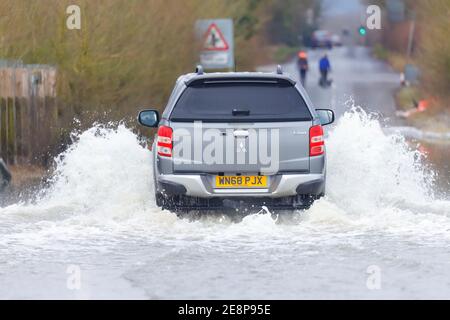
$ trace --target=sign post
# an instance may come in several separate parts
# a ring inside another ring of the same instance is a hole
[[[206,69],[227,69],[234,70],[235,65],[234,52],[234,42],[233,23],[232,19],[216,19],[212,20],[198,20],[195,27],[196,35],[200,45],[200,64]]]

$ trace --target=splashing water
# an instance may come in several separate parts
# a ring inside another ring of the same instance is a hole
[[[369,219],[368,223],[374,224],[386,222],[386,216],[404,214],[408,217],[403,223],[413,220],[415,214],[434,214],[444,216],[450,216],[450,204],[445,201],[434,201],[432,192],[434,176],[424,163],[424,158],[418,151],[410,149],[401,135],[385,135],[379,122],[376,118],[360,109],[355,108],[341,117],[335,128],[331,131],[327,144],[328,159],[327,176],[327,197],[317,203],[308,213],[308,222],[320,221],[332,224],[334,220],[360,222]],[[175,223],[181,221],[168,212],[161,213],[155,206],[153,193],[151,159],[151,152],[140,144],[138,137],[123,125],[112,128],[98,125],[78,135],[74,144],[64,153],[56,159],[57,166],[49,187],[42,192],[35,204],[28,205],[18,204],[0,210],[0,215],[10,217],[15,215],[29,218],[35,221],[41,218],[60,220],[79,218],[94,224],[124,226],[128,224],[133,228],[138,224],[151,224],[155,217]],[[257,216],[247,218],[241,225],[248,225],[248,220],[259,220]],[[269,223],[276,222],[262,218]]]
[[[369,228],[379,228],[383,230],[393,230],[397,231],[406,230],[417,232],[448,234],[450,211],[450,201],[438,201],[434,199],[433,189],[435,177],[434,172],[427,167],[425,157],[419,152],[410,148],[403,137],[397,134],[385,135],[379,121],[373,116],[358,108],[354,108],[341,117],[336,127],[330,134],[327,144],[328,159],[327,198],[319,203],[310,211],[312,219],[319,219],[326,221],[334,214],[341,218],[362,224]]]
[[[231,223],[227,217],[208,217],[195,221],[180,219],[171,213],[162,211],[154,204],[151,152],[141,144],[137,136],[123,125],[112,128],[99,125],[77,135],[77,141],[64,153],[56,159],[57,166],[49,187],[42,191],[34,203],[20,203],[0,209],[0,258],[15,267],[26,261],[54,257],[55,252],[66,253],[65,261],[81,256],[91,257],[80,263],[89,264],[92,259],[99,259],[99,252],[107,257],[101,264],[105,269],[115,265],[131,265],[142,272],[135,272],[123,267],[129,280],[145,289],[147,297],[174,297],[166,284],[183,281],[180,274],[169,279],[160,275],[166,282],[160,282],[157,273],[150,286],[162,289],[156,295],[145,280],[150,268],[155,273],[161,266],[157,263],[161,258],[165,265],[183,265],[192,273],[199,262],[210,266],[214,274],[232,259],[243,259],[235,267],[245,274],[252,270],[258,274],[260,260],[266,261],[266,268],[278,269],[281,262],[292,261],[282,268],[295,268],[307,261],[314,265],[324,259],[338,259],[360,256],[363,249],[374,255],[383,248],[389,251],[388,257],[398,254],[392,248],[409,240],[417,246],[428,245],[446,247],[450,238],[450,201],[434,199],[433,190],[434,175],[419,152],[411,149],[400,135],[386,135],[377,119],[359,109],[354,109],[341,117],[328,138],[327,196],[314,204],[309,211],[296,214],[297,218],[289,222],[276,221],[268,214],[249,215],[239,223]],[[211,292],[199,289],[190,295],[178,293],[178,297],[214,297]],[[273,297],[286,297],[286,291],[275,292]],[[369,256],[364,256],[359,260],[367,261]],[[23,267],[22,274],[31,271]],[[391,261],[384,255],[381,260]],[[327,258],[322,257],[321,253],[326,252]],[[143,257],[152,257],[145,262]],[[218,297],[227,297],[225,292]],[[248,297],[243,293],[238,297]]]
[[[341,119],[337,127],[332,133],[328,143],[330,156],[329,163],[329,189],[330,195],[337,201],[341,202],[343,206],[352,210],[372,210],[382,207],[395,205],[396,201],[412,200],[425,202],[431,200],[431,192],[434,178],[432,172],[427,169],[423,162],[423,157],[418,151],[410,150],[403,137],[396,135],[385,136],[379,123],[361,110],[355,110],[344,115]]]

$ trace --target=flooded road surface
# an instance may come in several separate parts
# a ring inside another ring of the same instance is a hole
[[[319,201],[309,210],[274,219],[262,209],[235,224],[227,216],[213,215],[191,221],[157,209],[154,202],[152,182],[151,153],[139,143],[138,138],[124,126],[113,129],[95,127],[78,136],[78,140],[58,161],[57,170],[49,187],[41,191],[32,203],[20,203],[0,208],[0,298],[60,298],[64,299],[107,298],[279,299],[332,298],[382,299],[397,298],[450,298],[450,197],[448,191],[448,143],[435,144],[411,142],[401,135],[386,131],[386,126],[395,125],[395,119],[389,119],[395,111],[388,91],[395,86],[394,76],[362,51],[357,51],[366,67],[376,79],[373,83],[357,80],[358,86],[348,78],[341,86],[336,76],[335,88],[323,93],[311,83],[310,90],[317,107],[328,107],[330,101],[341,118],[328,132],[328,174],[327,197]],[[336,69],[351,62],[344,51],[335,50]],[[371,95],[380,106],[369,104],[366,110],[383,114],[375,116],[353,105],[365,105],[359,98],[371,101]],[[354,103],[345,103],[352,95]]]
[[[309,211],[295,213],[279,222],[263,212],[246,217],[241,223],[233,223],[225,216],[212,216],[193,221],[178,218],[173,214],[155,208],[151,180],[150,151],[141,147],[135,135],[123,126],[116,130],[94,128],[79,136],[79,140],[61,159],[52,185],[32,204],[18,204],[0,209],[0,298],[284,298],[291,299],[316,298],[450,298],[450,200],[434,197],[433,176],[417,151],[411,149],[401,136],[386,136],[377,120],[372,120],[362,111],[344,114],[328,137],[328,196],[314,205]]]

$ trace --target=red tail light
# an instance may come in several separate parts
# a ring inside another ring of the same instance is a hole
[[[172,157],[173,142],[172,141],[173,132],[172,128],[165,126],[160,126],[158,130],[157,137],[157,149],[158,155],[166,157]]]
[[[325,149],[324,142],[323,130],[322,126],[318,125],[310,128],[310,156],[319,156],[323,154],[324,154]]]

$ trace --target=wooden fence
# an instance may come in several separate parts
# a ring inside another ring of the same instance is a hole
[[[56,81],[57,71],[55,67],[44,65],[25,65],[19,62],[0,61],[0,155],[7,164],[26,163],[40,163],[45,162],[50,146],[56,141],[55,131],[57,127],[58,113],[56,94]]]

